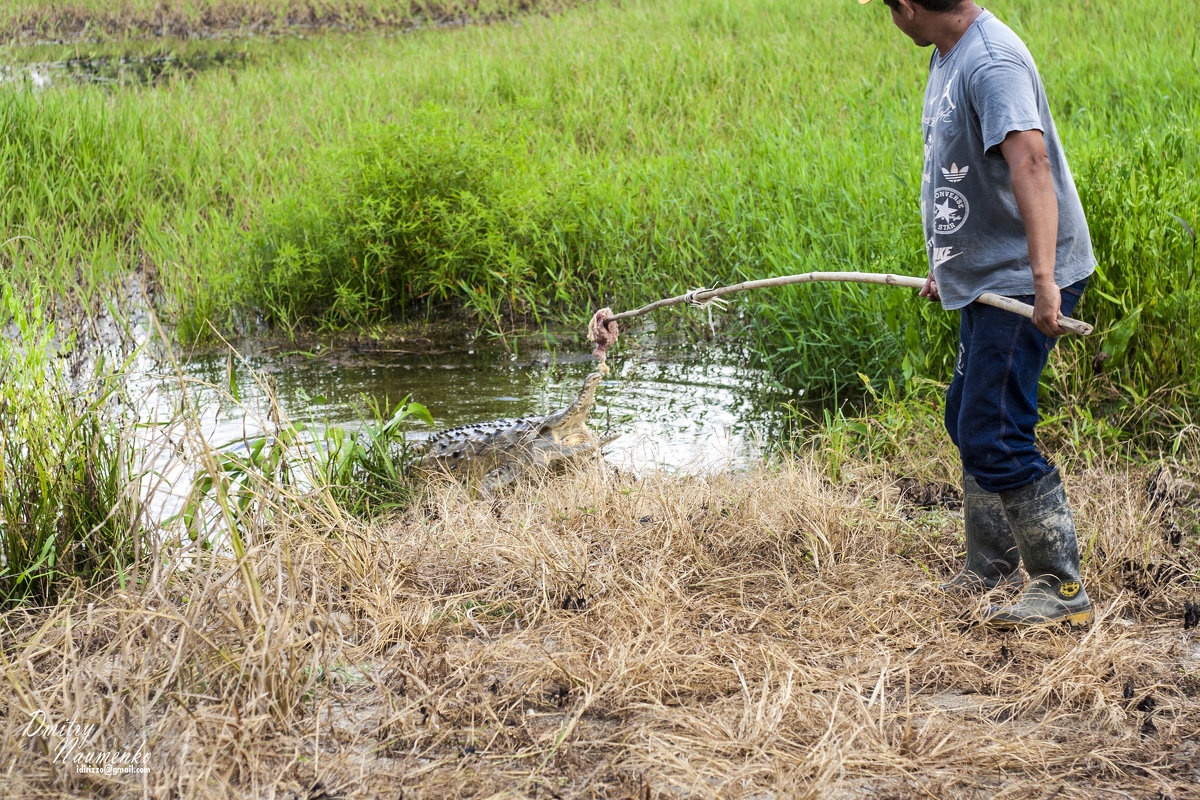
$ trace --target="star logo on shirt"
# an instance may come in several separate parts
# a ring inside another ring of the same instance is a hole
[[[949,202],[935,204],[935,220],[943,220],[948,223],[952,223],[958,219],[958,212],[952,208]]]
[[[941,235],[947,235],[955,233],[963,227],[969,215],[969,204],[965,196],[957,190],[947,187],[938,187],[934,193],[934,208],[933,233]]]

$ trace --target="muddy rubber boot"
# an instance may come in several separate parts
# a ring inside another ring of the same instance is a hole
[[[1080,579],[1080,559],[1074,523],[1058,469],[1043,478],[1025,487],[999,494],[1031,582],[1017,601],[1010,605],[990,607],[984,622],[988,625],[1005,628],[1035,626],[1064,622],[1074,625],[1089,625],[1093,616],[1090,601]]]
[[[999,495],[986,491],[980,487],[973,477],[963,473],[963,507],[966,559],[964,567],[959,573],[939,587],[942,591],[960,594],[982,593],[1000,586],[1020,586],[1021,580],[1018,571],[1020,555]]]

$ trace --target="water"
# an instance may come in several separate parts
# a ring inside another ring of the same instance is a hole
[[[185,80],[205,71],[238,69],[251,62],[255,53],[246,43],[208,41],[197,44],[183,41],[174,43],[128,44],[115,47],[101,44],[87,49],[42,46],[25,50],[13,63],[0,65],[0,84],[26,85],[35,89],[44,89],[55,85],[88,84],[111,86],[157,85],[172,80]]]
[[[418,15],[402,26],[358,30],[332,25],[292,25],[279,28],[250,29],[200,29],[186,35],[165,34],[139,38],[107,40],[78,37],[66,40],[7,44],[0,38],[0,86],[7,84],[41,90],[56,86],[85,84],[112,87],[155,86],[173,81],[188,80],[206,71],[234,71],[256,63],[268,63],[304,48],[315,41],[352,43],[365,38],[389,38],[421,31],[462,27],[471,21],[462,17],[430,18]]]
[[[416,341],[393,347],[358,351],[338,348],[301,352],[266,349],[232,358],[229,353],[211,353],[186,360],[171,374],[143,368],[131,376],[130,389],[145,425],[139,445],[148,474],[143,484],[150,520],[162,523],[183,509],[199,464],[192,449],[198,436],[215,449],[244,456],[251,443],[277,428],[271,414],[273,396],[287,421],[304,424],[315,436],[333,424],[353,432],[372,400],[392,410],[407,397],[428,406],[437,426],[416,422],[404,433],[417,441],[441,429],[495,419],[546,413],[572,403],[596,362],[584,351],[525,349],[515,356],[496,346],[477,346],[464,339],[455,343]],[[600,435],[620,435],[604,449],[607,461],[633,473],[656,469],[696,472],[745,468],[761,459],[783,431],[785,394],[771,389],[767,374],[749,364],[748,354],[730,345],[667,346],[627,337],[623,354],[612,358],[610,376],[602,383],[588,424]],[[179,414],[185,388],[191,413]],[[183,420],[195,420],[185,433]]]
[[[486,420],[546,413],[573,402],[587,374],[595,370],[595,362],[587,353],[536,349],[510,355],[499,347],[420,342],[405,346],[372,351],[258,352],[232,370],[238,404],[229,399],[229,356],[221,354],[202,356],[185,363],[181,369],[201,412],[209,442],[226,447],[260,436],[272,390],[289,419],[318,429],[331,424],[353,429],[372,400],[394,407],[407,396],[428,407],[440,429]],[[768,389],[768,375],[749,365],[747,356],[729,345],[663,346],[648,344],[612,361],[610,374],[601,385],[590,423],[597,432],[621,435],[608,449],[610,460],[625,468],[711,469],[743,466],[759,458],[783,427],[782,405],[789,397]],[[165,411],[176,404],[178,378],[161,378],[153,387],[154,404]],[[415,422],[410,435],[420,439],[436,430]]]

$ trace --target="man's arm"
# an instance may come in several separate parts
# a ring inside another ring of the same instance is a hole
[[[1035,289],[1033,324],[1044,334],[1057,337],[1067,333],[1057,323],[1061,302],[1061,293],[1055,281],[1055,270],[1058,224],[1058,208],[1049,161],[1042,132],[1036,129],[1009,133],[999,147],[1010,168],[1013,191],[1025,229]]]

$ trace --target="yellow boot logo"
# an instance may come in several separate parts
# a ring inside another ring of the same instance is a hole
[[[1068,581],[1062,583],[1060,586],[1059,592],[1062,597],[1066,599],[1074,598],[1080,592],[1080,583],[1076,581]]]

